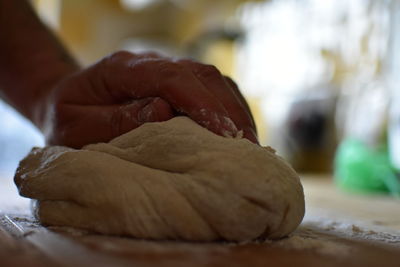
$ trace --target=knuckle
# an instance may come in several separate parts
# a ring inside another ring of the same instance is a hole
[[[200,64],[194,60],[190,58],[178,58],[180,59],[177,59],[174,61],[181,64],[194,65]]]
[[[167,61],[163,61],[159,63],[159,74],[164,78],[172,78],[177,77],[182,74],[181,73],[185,71],[185,68],[178,63],[177,62]]]
[[[221,75],[220,71],[214,66],[212,65],[202,65],[198,67],[195,72],[198,77],[205,79],[210,79],[218,77],[222,76]]]
[[[112,64],[119,61],[128,59],[132,57],[133,55],[133,54],[127,51],[121,50],[123,51],[118,51],[111,54],[102,59],[100,63],[108,65],[108,64]]]
[[[237,84],[232,78],[228,76],[224,76],[224,78],[229,85],[236,89],[238,89],[238,85]]]
[[[160,53],[157,51],[150,50],[145,52],[138,54],[143,57],[154,58],[164,58],[164,56]]]

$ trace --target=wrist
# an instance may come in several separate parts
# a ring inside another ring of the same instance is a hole
[[[36,126],[42,130],[43,126],[44,116],[49,96],[54,87],[65,77],[79,68],[78,65],[50,30],[44,26],[30,5],[27,0],[0,0],[0,97],[10,104],[24,116],[33,122]]]

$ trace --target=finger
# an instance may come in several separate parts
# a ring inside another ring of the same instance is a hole
[[[58,119],[60,123],[60,128],[56,125],[53,136],[49,136],[47,143],[51,145],[61,145],[76,148],[80,148],[85,145],[94,143],[107,142],[114,138],[134,129],[147,122],[159,122],[168,120],[174,117],[173,112],[169,104],[160,98],[148,98],[132,101],[127,104],[120,105],[98,106],[86,106],[65,104],[59,107],[59,113],[62,117]]]
[[[257,128],[252,114],[249,106],[243,95],[241,93],[237,85],[230,77],[224,76],[225,80],[231,87],[233,91],[237,98],[240,102],[242,107],[245,108],[250,119],[250,121],[251,127],[248,127],[244,132],[244,137],[254,142],[255,143],[259,144],[257,132]]]
[[[139,97],[132,97],[135,88],[126,88],[123,83],[112,83],[109,87],[109,82],[104,80],[104,76],[110,76],[116,79],[121,75],[121,68],[129,68],[129,65],[134,61],[139,64],[143,61],[150,62],[157,62],[161,60],[166,60],[169,59],[154,52],[136,54],[125,51],[120,51],[103,59],[95,64],[80,72],[74,74],[72,78],[67,80],[64,86],[68,88],[77,87],[81,89],[76,92],[80,95],[71,95],[68,90],[63,90],[63,95],[59,96],[60,99],[63,99],[63,103],[68,103],[86,105],[104,105],[119,104],[134,100],[138,100]],[[146,86],[146,81],[143,85],[134,75],[129,79],[132,79],[131,83],[138,82],[137,86],[140,87]],[[143,74],[138,72],[136,76],[140,76]]]
[[[115,84],[115,86],[109,88],[107,82],[103,80],[103,73],[106,72],[111,76],[119,77],[119,68],[111,67],[132,59],[139,61],[144,60],[148,61],[165,60],[166,58],[154,52],[150,52],[141,54],[135,54],[125,51],[120,51],[105,58],[93,65],[83,70],[72,75],[62,83],[62,87],[67,88],[79,88],[79,90],[74,90],[71,95],[71,90],[58,90],[60,91],[55,98],[62,99],[62,104],[92,105],[105,105],[122,104],[138,98],[132,98],[130,93],[128,98],[126,93],[120,94],[132,88],[122,88],[117,86],[125,86],[120,83]]]
[[[158,97],[154,97],[156,98],[152,98],[150,102],[146,105],[138,112],[138,116],[137,116],[139,124],[142,124],[148,122],[158,122],[165,121],[170,119],[174,116],[172,108],[167,102],[162,99]]]
[[[178,62],[190,69],[203,84],[223,105],[227,111],[230,117],[238,128],[238,130],[243,130],[245,137],[254,143],[258,143],[254,125],[250,111],[242,102],[245,99],[240,99],[237,94],[241,95],[237,88],[232,88],[231,85],[214,66],[201,64],[190,60],[181,60]]]
[[[229,77],[228,76],[224,76],[225,80],[231,87],[232,88],[234,93],[241,104],[246,110],[250,117],[252,125],[256,133],[257,133],[256,125],[252,113],[248,104],[236,83]]]

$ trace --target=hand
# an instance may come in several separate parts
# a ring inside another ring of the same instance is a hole
[[[41,112],[45,118],[43,127],[48,145],[63,145],[78,148],[90,143],[106,142],[137,127],[146,122],[164,121],[178,115],[186,115],[204,127],[217,134],[225,136],[236,136],[239,130],[243,130],[244,137],[257,144],[255,125],[248,106],[235,83],[229,78],[225,77],[213,66],[201,64],[191,60],[176,60],[153,54],[134,54],[127,52],[117,52],[93,65],[67,77],[57,84],[48,96]]]

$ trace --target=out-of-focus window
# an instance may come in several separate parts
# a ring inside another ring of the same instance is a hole
[[[382,133],[385,118],[381,108],[388,104],[381,98],[371,99],[377,95],[382,96],[387,88],[381,83],[390,35],[391,1],[354,0],[277,0],[244,4],[237,14],[245,36],[238,50],[237,71],[241,86],[253,105],[258,107],[258,124],[262,131],[260,136],[262,143],[270,144],[299,170],[310,171],[325,171],[331,169],[336,146],[338,139],[345,135],[361,132],[365,134],[364,130],[372,119]],[[363,104],[377,103],[361,112],[357,112],[355,120],[351,110],[355,108],[353,102],[358,101],[361,92],[371,91],[363,99],[370,99]]]

